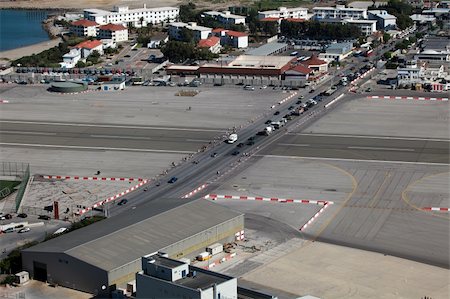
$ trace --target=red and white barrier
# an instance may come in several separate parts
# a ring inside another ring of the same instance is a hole
[[[7,100],[0,100],[0,104],[9,103],[9,101]]]
[[[204,184],[199,187],[184,195],[182,198],[188,198],[204,189],[207,187],[207,184]]]
[[[266,201],[272,202],[291,203],[312,204],[320,205],[324,205],[328,203],[333,203],[328,201],[322,200],[289,199],[281,198],[256,197],[248,196],[223,195],[211,194],[209,194],[204,197],[206,199],[216,200],[219,199],[230,199],[245,200]]]
[[[96,203],[91,207],[86,208],[81,210],[76,214],[81,215],[82,215],[89,211],[93,209],[101,206],[107,203],[115,200],[137,189],[148,182],[148,180],[143,180],[143,181],[136,185],[122,192],[108,198],[102,201]]]
[[[449,212],[450,212],[450,208],[444,207],[425,207],[423,208],[422,209],[422,210],[431,211]]]
[[[311,219],[300,228],[300,231],[304,231],[308,226],[316,220],[319,216],[332,202],[328,202],[323,205],[323,206]]]
[[[295,92],[293,93],[279,102],[277,103],[280,105],[296,96],[297,94],[297,92]]]
[[[84,180],[105,181],[137,181],[141,182],[145,180],[146,181],[148,181],[142,178],[126,178],[120,177],[122,178],[108,177],[95,177],[75,176],[61,176],[43,175],[42,178],[47,179],[68,180]]]
[[[402,96],[369,96],[366,98],[371,99],[379,99],[398,100],[410,100],[429,101],[447,101],[450,99],[439,97],[441,98],[431,97],[422,97]]]
[[[245,235],[244,230],[242,230],[240,231],[235,233],[235,240],[237,241],[241,241],[245,239]]]
[[[223,263],[233,258],[237,255],[236,252],[235,252],[227,255],[221,259],[216,261],[210,262],[208,266],[202,267],[205,269],[210,269]]]

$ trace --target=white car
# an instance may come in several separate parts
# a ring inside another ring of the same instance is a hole
[[[317,101],[316,101],[312,99],[311,99],[308,101],[314,105],[317,105]]]
[[[67,231],[68,229],[64,227],[60,228],[56,231],[52,234],[55,235],[63,233]]]
[[[31,231],[30,230],[30,228],[28,227],[26,227],[21,229],[17,232],[19,233],[23,233]]]

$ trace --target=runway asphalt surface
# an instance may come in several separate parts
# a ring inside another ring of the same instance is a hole
[[[450,152],[450,141],[442,139],[432,139],[408,138],[364,136],[313,134],[292,133],[284,136],[277,143],[270,146],[265,149],[262,154],[266,153],[272,155],[345,159],[393,161],[436,163],[443,163],[448,164],[450,161],[449,150]]]

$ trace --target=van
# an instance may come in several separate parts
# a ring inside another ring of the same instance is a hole
[[[2,232],[6,233],[10,233],[14,232],[14,228],[12,227],[10,227],[8,228]]]

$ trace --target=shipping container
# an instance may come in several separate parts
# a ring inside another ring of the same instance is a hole
[[[223,245],[218,243],[214,243],[216,244],[213,244],[207,247],[207,250],[211,255],[215,255],[219,253],[223,252]]]

